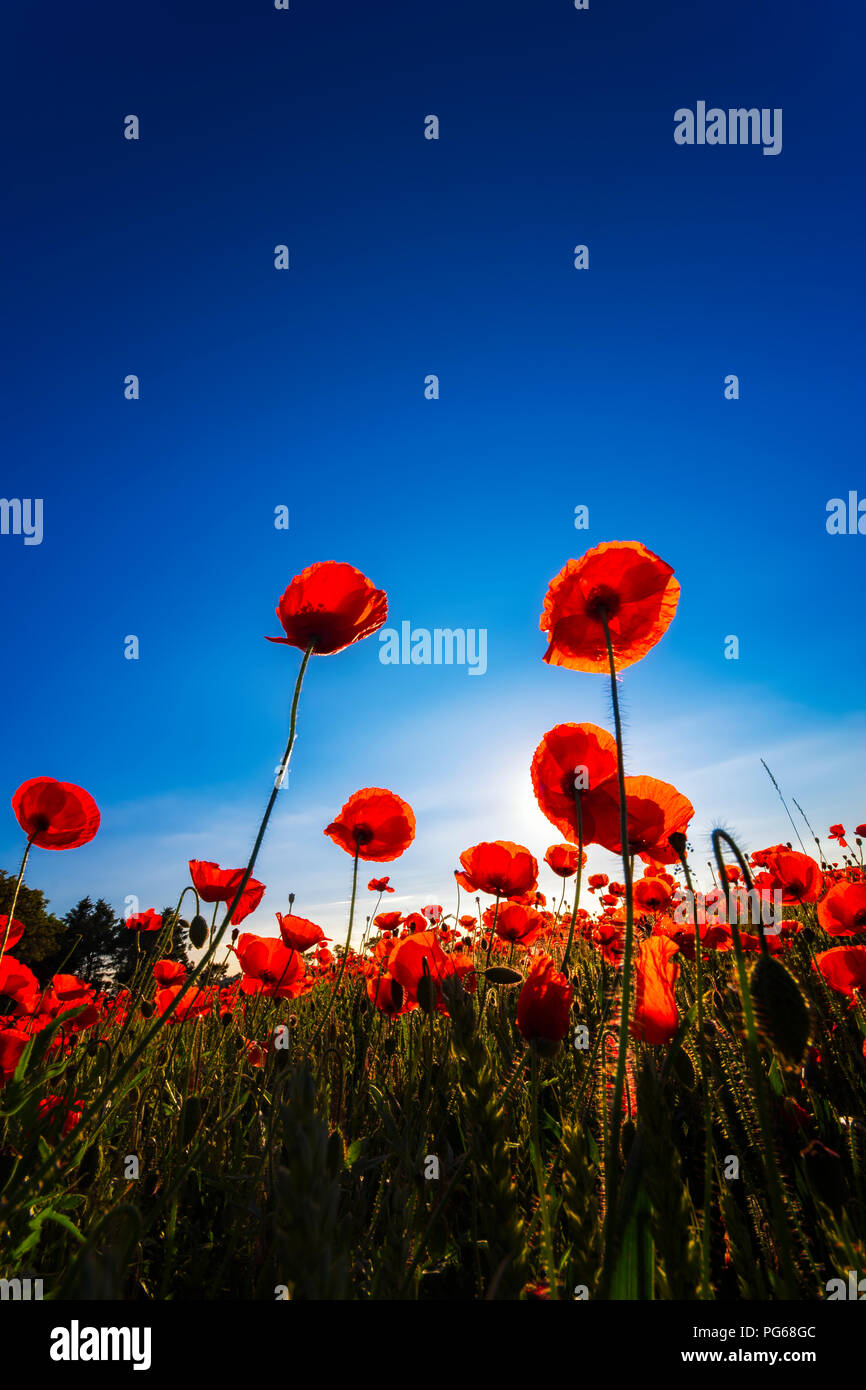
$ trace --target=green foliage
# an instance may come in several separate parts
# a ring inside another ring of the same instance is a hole
[[[487,977],[473,994],[449,980],[440,1005],[389,1020],[368,1004],[363,977],[348,969],[326,1025],[319,1028],[333,981],[323,978],[306,996],[288,1001],[238,995],[230,1015],[219,1012],[163,1026],[104,1103],[103,1091],[158,1017],[152,1012],[87,1030],[66,1051],[51,1047],[52,1034],[40,1034],[16,1077],[0,1091],[0,1182],[7,1270],[18,1262],[41,1271],[47,1297],[127,1299],[482,1300],[546,1297],[552,1280],[559,1298],[768,1299],[793,1286],[803,1298],[823,1298],[825,1281],[849,1269],[866,1269],[866,1091],[860,1011],[838,1007],[805,954],[789,951],[784,965],[807,1009],[822,1060],[802,1071],[780,1063],[763,1004],[759,1014],[758,1106],[730,955],[710,955],[705,966],[705,1059],[710,1100],[709,1163],[692,972],[685,967],[676,986],[682,1025],[671,1048],[630,1041],[622,1135],[622,1178],[616,1210],[604,1211],[611,1088],[605,1068],[597,957],[581,942],[572,959],[575,1018],[588,1023],[590,1048],[564,1047],[540,1062],[536,1125],[529,1056],[515,1025],[518,989]],[[68,918],[81,937],[80,972],[105,969],[97,933],[127,930],[86,899]],[[150,1007],[154,992],[151,955],[144,955],[132,985]],[[766,1195],[770,1158],[778,1180],[778,1219]],[[268,1046],[277,1023],[287,1024],[288,1050]],[[46,1095],[60,1098],[49,1115],[38,1109]],[[761,1106],[773,1152],[762,1145]],[[81,1118],[62,1131],[71,1107]],[[609,1268],[603,1268],[610,1218]]]

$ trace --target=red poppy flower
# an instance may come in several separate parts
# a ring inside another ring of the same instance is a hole
[[[241,989],[244,994],[261,994],[271,997],[292,998],[304,991],[305,964],[300,953],[287,947],[280,939],[260,936],[243,932],[239,937],[235,949],[243,974]]]
[[[401,923],[402,914],[398,911],[379,913],[374,919],[374,925],[382,931],[395,929]]]
[[[545,734],[535,751],[531,766],[532,787],[538,804],[545,817],[564,835],[575,841],[579,838],[578,818],[575,797],[580,794],[584,844],[594,843],[594,822],[592,813],[595,792],[617,776],[617,753],[615,740],[608,732],[592,724],[559,724]]]
[[[13,1027],[8,1027],[0,1030],[0,1082],[4,1083],[13,1077],[21,1057],[30,1040],[30,1034]]]
[[[228,903],[232,902],[245,872],[243,868],[222,870],[214,861],[194,861],[188,861],[193,883],[202,901],[209,903],[223,902]],[[231,919],[231,924],[237,926],[258,907],[266,890],[265,885],[251,877],[247,882],[237,907]]]
[[[390,886],[389,876],[381,878],[374,878],[369,881],[368,885],[368,890],[379,893],[394,893],[395,889]]]
[[[654,913],[666,911],[670,903],[674,891],[671,885],[662,878],[645,876],[634,884],[633,895],[634,905],[643,912]]]
[[[601,873],[589,875],[588,882],[590,889],[595,890],[602,887],[606,887],[609,883],[609,879],[608,875]]]
[[[556,971],[553,960],[549,955],[541,955],[535,959],[520,991],[517,1004],[517,1025],[524,1038],[537,1043],[558,1045],[568,1032],[573,989],[564,975]]]
[[[41,992],[38,980],[29,967],[8,955],[4,955],[0,964],[0,995],[13,999],[17,1005],[26,1010],[34,1006]]]
[[[443,950],[435,931],[419,931],[399,942],[391,953],[388,962],[388,972],[401,985],[412,1002],[416,1002],[418,983],[424,974],[429,974],[437,989],[437,1007],[442,1008],[440,987],[445,978],[456,973],[456,967],[452,959]]]
[[[866,882],[848,882],[843,880],[835,884],[818,904],[818,921],[823,930],[833,936],[855,935],[866,930]]]
[[[866,947],[862,946],[834,947],[815,956],[815,965],[830,986],[837,991],[850,996],[854,990],[866,990]]]
[[[9,920],[8,915],[0,914],[0,949],[8,950],[13,948],[19,941],[25,929],[25,924],[16,919]]]
[[[65,1108],[66,1104],[63,1097],[51,1095],[40,1100],[37,1109],[37,1117],[41,1125],[50,1133],[56,1132],[62,1117],[62,1126],[61,1135],[65,1136],[78,1124],[82,1113],[82,1109]]]
[[[495,918],[495,932],[500,939],[508,942],[527,946],[533,942],[548,923],[544,915],[531,908],[513,901],[507,901],[498,905],[498,909],[493,905],[487,908],[483,915],[484,926],[492,930]]]
[[[482,842],[459,855],[465,878],[464,886],[470,891],[478,891],[506,898],[515,897],[535,889],[537,882],[538,867],[537,862],[528,849],[512,842],[499,841],[495,842]]]
[[[204,990],[186,990],[168,1021],[179,1022],[204,1017],[210,1013],[215,999],[215,992],[212,987]],[[161,1017],[166,1012],[183,988],[181,983],[156,990],[155,998],[156,1009]]]
[[[862,838],[866,838],[866,823],[860,824],[855,827],[855,836]]]
[[[579,862],[580,852],[577,846],[570,844],[564,843],[550,846],[544,855],[544,861],[555,874],[564,879],[576,874]],[[582,864],[586,863],[586,853],[582,857]]]
[[[692,803],[671,785],[650,776],[625,777],[628,847],[631,853],[644,854],[655,862],[673,862],[678,858],[668,842],[670,836],[676,832],[684,833],[694,813]],[[618,782],[610,781],[595,796],[593,806],[594,827],[596,842],[613,852],[622,853]]]
[[[266,1060],[266,1053],[264,1048],[254,1040],[243,1039],[244,1047],[248,1062],[253,1066],[261,1068],[265,1066]]]
[[[607,542],[594,547],[577,560],[570,560],[549,585],[540,622],[541,630],[547,634],[549,644],[543,660],[550,664],[582,671],[604,673],[610,669],[603,620],[607,618],[616,669],[622,669],[640,660],[660,640],[676,613],[680,590],[672,568],[639,542]]]
[[[845,830],[843,824],[834,824],[829,827],[829,837],[838,841],[840,847],[847,848],[847,843],[845,839]]]
[[[759,889],[781,889],[783,904],[803,904],[817,901],[823,887],[823,875],[817,862],[807,855],[784,847],[780,849],[759,851],[760,859],[755,855],[756,862],[763,864],[767,872],[756,877],[755,886]]]
[[[182,962],[175,961],[168,959],[162,959],[153,965],[153,975],[159,985],[166,987],[182,982],[186,976],[186,968]]]
[[[277,920],[279,925],[283,943],[289,948],[299,952],[304,952],[316,945],[327,940],[321,928],[309,920],[299,916],[276,913]]]
[[[13,810],[20,825],[32,843],[42,848],[57,850],[78,847],[90,841],[96,834],[100,824],[100,813],[93,798],[81,788],[71,783],[61,782],[51,778],[40,777],[29,780],[19,786],[12,799]]]
[[[365,788],[354,793],[343,807],[336,820],[326,827],[324,833],[350,854],[366,861],[385,862],[394,860],[404,853],[415,837],[415,816],[407,802],[389,790],[374,788]]]
[[[368,998],[373,1005],[388,1017],[393,1017],[409,1011],[413,1006],[413,1001],[408,998],[403,986],[387,972],[369,976],[366,981],[366,991]]]
[[[162,914],[154,909],[150,909],[144,912],[129,916],[125,920],[126,929],[149,932],[159,930],[164,926]]]
[[[284,637],[267,637],[269,641],[294,646],[305,652],[310,646],[316,655],[335,653],[368,636],[382,626],[387,616],[387,596],[357,569],[349,564],[327,561],[312,565],[293,578],[280,600],[276,613],[285,633]]]
[[[636,981],[634,1013],[630,1029],[633,1036],[651,1044],[669,1043],[676,1033],[679,1019],[673,986],[679,972],[678,963],[673,959],[678,950],[676,942],[665,936],[653,936],[642,941],[635,963]]]

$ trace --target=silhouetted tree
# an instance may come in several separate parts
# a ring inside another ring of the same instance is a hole
[[[11,954],[18,960],[28,965],[42,982],[51,974],[50,962],[56,958],[66,931],[64,922],[49,912],[47,899],[40,890],[29,887],[25,882],[20,889],[14,913],[15,919],[24,923],[27,930]],[[8,914],[14,893],[16,875],[0,870],[0,913]]]

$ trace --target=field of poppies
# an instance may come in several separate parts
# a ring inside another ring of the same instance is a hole
[[[589,674],[610,683],[611,729],[574,722],[539,731],[527,782],[558,837],[542,856],[562,888],[549,902],[538,889],[538,858],[525,846],[492,838],[460,852],[452,902],[389,912],[390,872],[417,833],[411,805],[392,789],[352,789],[325,833],[343,850],[352,899],[344,941],[328,941],[316,922],[277,912],[274,936],[242,930],[266,890],[253,872],[303,715],[303,680],[311,658],[330,657],[379,630],[387,618],[387,596],[351,565],[324,561],[294,577],[279,602],[280,642],[300,651],[280,771],[243,868],[193,860],[178,869],[178,906],[127,918],[140,947],[133,979],[110,990],[61,969],[42,981],[15,953],[28,928],[20,886],[37,877],[40,852],[73,850],[98,834],[101,812],[83,788],[42,776],[23,783],[11,800],[23,836],[22,859],[0,928],[0,1275],[42,1278],[45,1299],[436,1300],[759,1300],[832,1298],[849,1271],[866,1272],[866,890],[862,848],[866,825],[816,832],[780,802],[781,840],[770,846],[740,846],[722,829],[713,834],[713,882],[699,889],[688,836],[694,808],[679,788],[624,767],[617,673],[646,656],[675,619],[680,587],[670,566],[639,543],[609,541],[570,561],[549,585],[540,621],[548,663],[576,671],[574,705]],[[610,852],[609,873],[584,873],[589,845]],[[195,950],[192,969],[172,957],[178,934]]]

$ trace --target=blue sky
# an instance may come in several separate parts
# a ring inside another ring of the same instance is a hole
[[[540,735],[564,719],[611,723],[604,680],[545,667],[538,619],[547,583],[568,558],[605,539],[641,539],[673,565],[683,587],[679,613],[664,641],[624,678],[628,769],[669,779],[694,801],[696,862],[720,819],[754,847],[791,833],[760,757],[823,832],[830,820],[863,821],[865,635],[858,619],[866,538],[826,534],[827,500],[866,488],[861,439],[863,338],[861,12],[735,1],[719,11],[684,3],[492,3],[302,3],[280,13],[263,3],[45,7],[7,17],[6,144],[8,322],[3,496],[44,499],[43,544],[1,535],[7,797],[24,778],[47,774],[87,786],[104,813],[99,837],[78,852],[34,854],[28,878],[63,912],[84,894],[160,906],[177,898],[190,857],[245,863],[282,749],[298,654],[262,640],[279,631],[273,609],[292,575],[317,559],[349,560],[387,590],[394,625],[487,629],[488,669],[382,666],[376,639],[310,665],[293,767],[256,870],[270,890],[251,924],[267,931],[292,890],[299,908],[338,933],[345,921],[351,862],[321,831],[356,787],[391,786],[416,807],[418,840],[392,872],[402,906],[452,899],[458,852],[481,838],[522,839],[539,857],[558,836],[533,806],[527,766]],[[673,112],[697,104],[783,109],[783,150],[676,145]],[[14,868],[21,838],[10,809],[0,820],[0,864]],[[589,245],[590,270],[573,269],[572,247]],[[141,399],[123,399],[126,374],[140,376]],[[141,139],[122,138],[127,114],[140,116]],[[274,270],[274,246],[286,243],[292,268]],[[740,637],[740,660],[723,659],[726,635]],[[440,400],[424,400],[427,374],[440,376]],[[740,400],[723,399],[727,374],[739,375]],[[426,115],[439,115],[440,140],[424,140]],[[139,636],[140,660],[123,659],[126,635]],[[576,505],[590,507],[589,531],[574,530]],[[277,505],[290,508],[289,530],[273,529]]]

